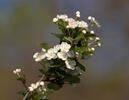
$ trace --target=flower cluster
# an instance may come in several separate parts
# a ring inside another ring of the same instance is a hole
[[[57,15],[57,17],[55,18],[53,18],[53,22],[56,22],[54,23],[61,21],[63,21],[69,24],[65,27],[67,28],[71,28],[74,29],[78,27],[81,28],[87,29],[88,28],[88,24],[84,21],[78,21],[72,18],[70,18],[66,15]],[[76,17],[79,18],[80,17],[80,13],[78,10],[76,13]]]
[[[39,82],[33,83],[28,87],[29,91],[31,91],[31,92],[38,88],[39,88],[40,92],[42,90],[46,91],[46,89],[44,85],[44,82],[43,81]]]
[[[61,44],[56,45],[52,48],[51,48],[46,51],[43,47],[42,50],[40,53],[36,53],[33,55],[33,59],[34,58],[36,62],[39,62],[45,59],[49,60],[54,59],[60,59],[64,61],[65,61],[66,67],[69,69],[74,70],[76,65],[76,62],[75,61],[70,59],[72,56],[73,58],[73,54],[69,51],[71,47],[71,45],[66,42],[62,42]]]

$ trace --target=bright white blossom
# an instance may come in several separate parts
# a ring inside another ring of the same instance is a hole
[[[94,51],[95,51],[95,48],[92,47],[91,50]]]
[[[55,53],[57,53],[60,49],[60,45],[55,45],[54,48],[53,48]]]
[[[13,72],[14,74],[22,72],[21,71],[21,69],[15,69]]]
[[[58,52],[57,54],[58,58],[63,60],[67,60],[68,56],[67,52],[61,51],[63,52]]]
[[[67,68],[73,70],[75,69],[76,63],[74,60],[67,59],[65,62]]]
[[[40,82],[32,83],[28,88],[30,92],[31,90],[31,92],[38,88],[39,86],[43,86],[44,89],[46,89],[44,85],[44,82],[42,81]]]
[[[96,36],[95,41],[99,41],[100,39],[101,38],[97,37]]]
[[[64,20],[62,21],[67,21],[68,17],[67,15],[57,15],[57,19]]]
[[[45,60],[46,54],[46,53],[42,51],[39,53],[38,52],[33,55],[33,59],[34,58],[36,62],[39,62],[43,60],[44,58]]]
[[[57,18],[53,18],[53,22],[57,22],[59,20]]]
[[[79,21],[78,23],[78,27],[83,28],[88,28],[88,24],[84,21]]]
[[[82,33],[85,34],[86,34],[86,30],[83,30]]]
[[[90,31],[91,34],[95,34],[94,33],[93,29],[92,31]]]
[[[78,22],[73,19],[74,18],[69,18],[68,20],[68,24],[69,28],[76,28],[78,26]]]
[[[62,42],[60,46],[61,51],[66,52],[68,52],[70,50],[71,46],[71,45],[66,42]]]
[[[76,17],[80,18],[78,17],[80,17],[80,12],[78,10],[76,13]]]
[[[48,60],[49,60],[57,58],[56,53],[55,53],[53,48],[51,48],[47,51],[46,56]]]
[[[97,43],[97,47],[100,47],[101,45],[101,43]]]

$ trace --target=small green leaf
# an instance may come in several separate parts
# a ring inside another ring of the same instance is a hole
[[[65,37],[63,38],[71,43],[73,42],[73,38],[69,37]]]
[[[82,52],[86,51],[86,47],[76,47],[72,49],[76,51],[81,51]]]
[[[24,79],[26,78],[20,77],[18,78],[17,79],[17,80],[23,82],[21,83],[25,83],[26,80]]]
[[[51,33],[51,34],[55,36],[59,39],[62,40],[64,38],[64,34],[63,34]]]
[[[84,35],[82,34],[78,35],[74,40],[74,41],[78,41],[83,38],[84,38]]]
[[[23,90],[21,91],[19,91],[18,94],[25,96],[27,92]]]
[[[47,43],[41,43],[40,46],[45,49],[47,50],[51,48],[51,46]]]

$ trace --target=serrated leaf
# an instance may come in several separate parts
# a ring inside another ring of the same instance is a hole
[[[51,48],[51,46],[47,43],[41,43],[40,46],[45,49],[47,50]]]

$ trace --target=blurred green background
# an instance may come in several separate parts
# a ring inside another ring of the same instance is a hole
[[[59,14],[67,14],[72,17],[74,16],[76,11],[79,10],[81,14],[83,20],[86,20],[89,15],[96,17],[102,26],[101,28],[97,30],[98,34],[101,38],[102,47],[96,50],[96,54],[84,62],[87,67],[87,72],[83,75],[81,83],[75,88],[69,87],[71,86],[66,86],[62,89],[51,96],[52,100],[129,100],[129,1],[127,0],[0,0],[0,61],[0,100],[22,100],[22,97],[16,94],[17,90],[23,89],[22,84],[16,81],[15,75],[12,74],[12,70],[16,68],[22,68],[27,75],[28,80],[29,79],[28,83],[36,82],[37,78],[38,70],[41,66],[35,62],[32,57],[35,52],[40,51],[39,43],[43,42],[47,42],[54,46],[59,41],[54,37],[49,34],[55,32],[59,32],[57,26],[52,23],[52,18]]]

